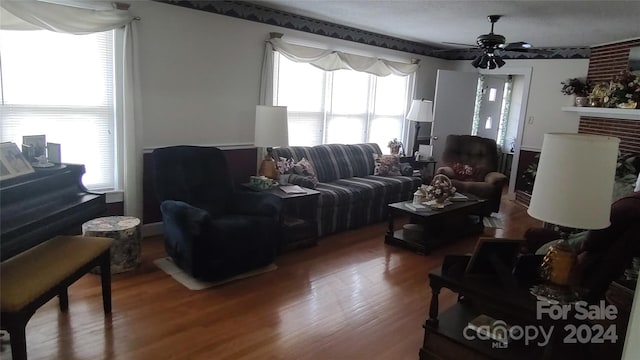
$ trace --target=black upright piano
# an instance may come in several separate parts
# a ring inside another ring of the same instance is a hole
[[[47,168],[28,174],[0,181],[0,257],[2,261],[39,244],[57,235],[77,233],[81,224],[96,217],[102,216],[106,210],[105,194],[90,193],[82,183],[82,177],[85,172],[84,165],[65,164],[51,168]]]

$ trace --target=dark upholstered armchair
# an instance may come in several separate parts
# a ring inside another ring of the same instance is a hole
[[[502,190],[507,181],[507,177],[503,174],[497,172],[498,158],[497,146],[495,141],[491,139],[467,135],[449,135],[446,140],[442,161],[445,165],[437,170],[435,174],[443,174],[449,177],[458,191],[469,193],[488,200],[484,213],[499,212]]]
[[[174,146],[154,150],[152,154],[154,187],[162,212],[166,251],[180,268],[195,278],[210,281],[220,280],[270,264],[274,259],[280,234],[279,219],[282,201],[273,194],[234,191],[226,159],[222,151],[216,147]]]

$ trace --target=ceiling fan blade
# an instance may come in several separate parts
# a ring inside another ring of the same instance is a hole
[[[554,52],[548,50],[542,49],[531,48],[527,49],[513,49],[509,50],[505,49],[500,49],[498,50],[502,52],[521,53],[534,53],[542,55],[550,55]]]
[[[442,44],[454,45],[459,46],[471,47],[475,48],[479,47],[477,45],[467,44],[451,42],[442,42]]]
[[[522,42],[513,42],[501,45],[500,46],[501,49],[508,51],[526,51],[532,48],[533,47],[530,43],[521,41]]]
[[[522,53],[524,52],[541,54],[546,55],[552,54],[554,52],[547,50],[534,48],[530,43],[526,42],[513,42],[502,45],[499,50],[509,52],[518,52]]]

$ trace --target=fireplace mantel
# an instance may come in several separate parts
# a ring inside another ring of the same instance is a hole
[[[580,116],[584,116],[604,118],[620,119],[635,120],[640,120],[640,109],[625,109],[611,108],[589,107],[585,107],[566,106],[562,107],[562,111],[578,113]]]

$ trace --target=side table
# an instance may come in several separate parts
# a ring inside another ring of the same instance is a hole
[[[421,160],[417,160],[413,157],[401,157],[399,162],[405,162],[411,164],[414,170],[419,170],[424,184],[430,184],[431,180],[435,175],[437,160],[426,160],[428,159]],[[431,166],[431,172],[428,171]]]
[[[94,219],[84,223],[82,226],[82,232],[84,236],[106,237],[114,239],[111,249],[111,273],[114,274],[132,270],[136,268],[141,262],[141,222],[138,218],[126,216],[108,216]],[[91,272],[99,273],[99,269],[95,269]]]
[[[429,283],[431,294],[428,317],[423,326],[424,330],[423,344],[419,352],[420,360],[438,359],[443,360],[472,359],[477,360],[507,360],[518,359],[525,360],[586,359],[620,359],[625,334],[614,327],[613,331],[618,339],[606,338],[596,339],[597,326],[609,328],[608,320],[593,320],[578,317],[579,312],[574,308],[567,309],[564,317],[554,317],[539,314],[539,306],[553,306],[546,302],[537,300],[529,291],[531,285],[527,280],[510,285],[505,285],[496,277],[472,275],[466,275],[466,268],[471,256],[448,255],[444,258],[442,268],[429,273]],[[533,328],[546,331],[548,337],[544,342],[540,333],[528,333],[533,337],[516,336],[510,332],[508,344],[500,344],[487,338],[475,336],[475,332],[464,331],[469,323],[480,314],[487,315],[495,319],[504,321],[508,325],[529,331]],[[443,288],[457,293],[458,301],[445,309],[440,309],[439,296]],[[571,341],[571,328],[589,331],[581,340]]]
[[[245,183],[241,185],[248,190],[266,192],[275,195],[283,200],[284,208],[281,219],[281,224],[283,231],[283,237],[279,244],[278,249],[280,253],[295,249],[314,246],[317,245],[318,237],[317,208],[317,203],[320,192],[312,189],[301,187],[305,192],[303,193],[286,193],[278,187],[264,190],[258,190],[249,183]]]

